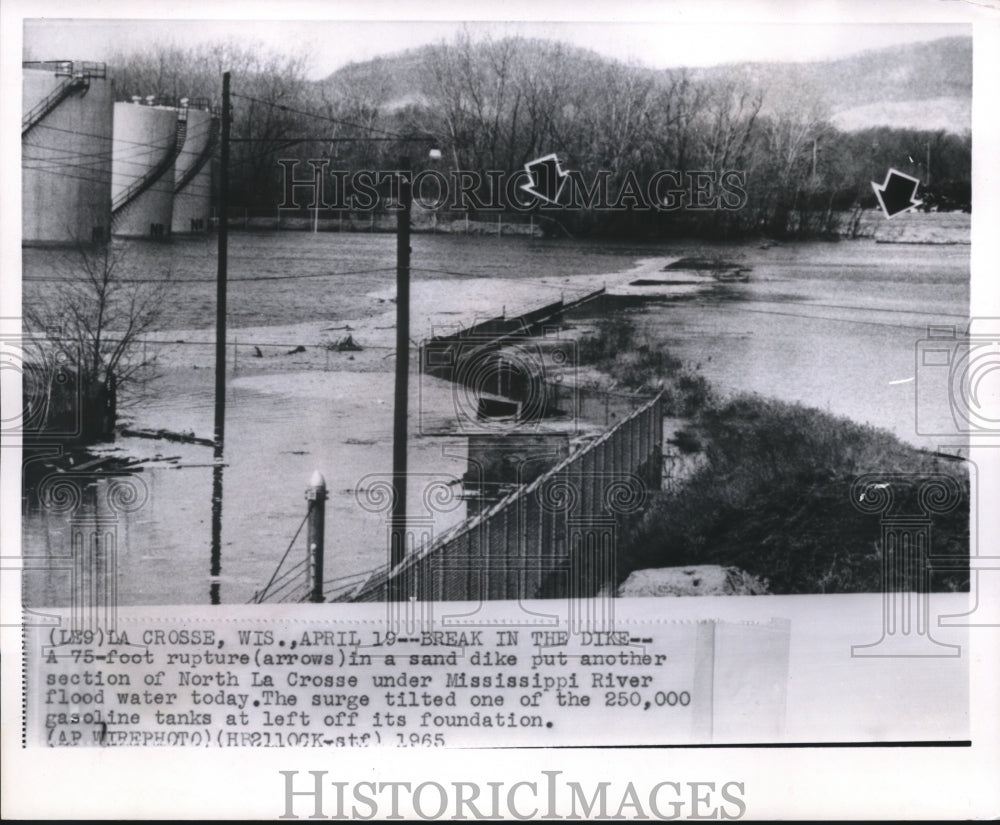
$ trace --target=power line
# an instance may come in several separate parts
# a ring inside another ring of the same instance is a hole
[[[307,273],[283,275],[254,276],[250,277],[227,279],[232,282],[285,281],[289,280],[340,277],[385,273],[395,271],[394,267],[370,268],[369,269],[323,273]],[[216,283],[214,278],[157,279],[149,278],[138,279],[116,278],[115,283],[170,283]],[[421,267],[413,267],[412,271],[451,275],[473,279],[504,279],[502,275],[483,273],[479,274]],[[24,281],[77,283],[77,279],[73,278],[50,276],[35,276],[23,275]],[[567,291],[564,285],[547,284],[535,281],[533,285],[563,291]],[[326,258],[319,257],[301,258],[296,256],[296,260],[307,260],[326,261]],[[239,256],[243,260],[258,260],[253,256]],[[580,294],[585,294],[588,290],[580,288]],[[183,256],[191,259],[197,256]]]
[[[58,163],[23,163],[22,168],[27,171],[48,172],[55,173],[65,170],[71,170],[94,174],[81,178],[99,183],[113,183],[116,177],[126,177],[122,188],[144,178],[143,174],[129,172],[114,174],[114,167],[109,174],[106,167],[93,165]],[[184,187],[186,192],[194,186],[198,187],[204,192],[211,192],[212,186],[206,183],[197,183],[197,176]],[[127,165],[138,166],[146,172],[153,170],[155,165],[126,162]],[[175,166],[174,176],[161,175],[152,188],[156,191],[156,187],[161,180],[166,181],[170,177],[176,178],[178,170]],[[185,171],[184,167],[180,167],[180,172]],[[172,181],[171,186],[175,185],[176,181]]]
[[[109,176],[104,165],[92,165],[62,162],[56,157],[49,156],[39,157],[23,157],[22,168],[29,171],[47,174],[56,174],[64,178],[102,184],[113,181],[115,168],[126,166],[137,167],[145,170],[152,169],[152,165],[123,157],[114,157],[112,153],[101,152],[97,153],[78,153],[79,158],[99,158],[106,163],[110,159],[111,175]],[[210,195],[212,190],[211,183],[199,182],[196,177],[185,186],[182,194],[194,197]],[[173,177],[162,176],[147,191],[173,194],[176,186],[176,173]],[[147,150],[147,154],[170,151],[173,145],[142,144],[131,141],[122,141]],[[197,140],[211,131],[210,127],[199,132],[195,132],[187,137]],[[44,150],[55,150],[62,147],[50,147],[28,143],[29,147]],[[69,170],[74,170],[84,174],[71,175]],[[135,152],[131,157],[137,157],[139,152]],[[63,158],[68,158],[73,156],[64,154]],[[178,158],[184,155],[183,148]],[[72,131],[58,129],[57,131]]]
[[[284,275],[255,276],[239,278],[229,278],[228,282],[246,282],[279,281],[319,278],[328,278],[348,276],[373,274],[396,271],[394,267],[379,268],[325,273],[307,273]],[[167,278],[144,278],[140,279],[114,278],[115,283],[144,284],[215,283],[217,279],[213,278],[183,278],[179,279]],[[26,282],[50,282],[83,283],[77,279],[65,277],[47,276],[24,276],[22,280]]]
[[[56,168],[50,169],[29,167],[29,171],[36,172],[43,174],[58,175],[61,177],[75,180],[79,180],[94,183],[108,183],[108,177],[103,175],[99,177],[82,175],[73,175]],[[146,192],[170,193],[174,193],[175,181],[170,181],[169,183],[155,184],[147,189]],[[186,187],[184,191],[186,193],[190,187]]]
[[[169,150],[173,145],[173,137],[166,143],[132,141],[100,135],[55,127],[39,124],[39,128],[46,128],[79,136],[84,136],[112,140],[114,144],[133,146],[145,149]],[[113,153],[107,150],[101,150],[96,152],[84,153],[75,153],[66,156],[111,158]],[[197,139],[206,134],[210,134],[212,130],[210,125],[207,129],[187,131],[185,142],[192,139]],[[65,146],[44,146],[30,142],[22,141],[22,146],[51,150],[70,148]]]
[[[44,129],[78,136],[89,137],[101,140],[110,141],[120,144],[141,147],[148,147],[153,146],[164,149],[168,149],[173,145],[174,137],[173,131],[168,138],[166,143],[161,144],[157,142],[127,140],[113,135],[95,133],[72,129],[69,129],[53,126],[42,121],[33,128],[38,129]]]
[[[36,129],[47,129],[77,136],[89,137],[106,141],[111,141],[115,144],[122,144],[146,149],[153,147],[166,151],[172,147],[172,138],[165,144],[127,140],[106,135],[62,128],[49,125],[44,123],[37,124]],[[241,158],[237,161],[242,164],[251,163],[251,159]],[[196,132],[188,135],[188,137],[200,137],[202,133]],[[267,139],[273,142],[287,142],[286,139]],[[91,153],[95,156],[99,155],[106,156],[105,152]]]
[[[398,140],[432,140],[432,136],[421,136],[405,135],[388,130],[369,125],[367,126],[315,113],[297,109],[281,104],[234,92],[231,96],[236,97],[291,113],[347,127],[369,132],[377,132],[390,138]],[[316,140],[328,140],[328,138],[319,138]],[[362,137],[359,141],[366,140]]]
[[[312,349],[330,351],[331,347],[328,343],[313,343],[305,344],[300,341],[276,342],[241,340],[234,337],[227,339],[226,346],[249,347],[255,346],[273,348],[302,347],[307,350]],[[181,346],[215,347],[215,340],[195,341],[179,340],[158,340],[141,336],[127,339],[137,346],[143,345],[168,347]],[[34,343],[40,344],[47,343],[77,342],[84,336],[63,335],[59,337],[45,338]],[[363,350],[394,350],[395,346],[365,344]],[[115,338],[102,335],[101,342],[112,345],[123,343],[126,339]],[[352,350],[343,350],[348,353]]]
[[[113,184],[113,178],[101,169],[83,166],[55,165],[49,167],[30,165],[23,168],[28,171],[46,174],[56,174],[66,178],[86,181],[101,184]],[[212,194],[212,187],[210,183],[200,182],[196,177],[187,183],[179,195],[197,195],[208,196]],[[176,176],[161,175],[154,184],[143,191],[174,193],[176,186]],[[138,175],[125,180],[129,186],[142,178]],[[68,170],[76,170],[86,174],[71,175]],[[122,191],[126,188],[123,184]]]
[[[230,282],[250,282],[342,277],[384,273],[396,271],[394,267],[383,267],[346,271],[243,277],[245,278],[229,278]],[[494,273],[473,273],[425,267],[412,267],[412,271],[416,271],[437,274],[444,274],[473,279],[504,279],[505,276]],[[215,278],[153,279],[149,278],[139,279],[115,278],[116,283],[215,283]],[[23,275],[23,281],[76,283],[77,279],[65,277]],[[295,260],[327,262],[328,258],[319,256],[296,256]],[[549,284],[534,282],[536,286],[567,291],[564,285]],[[236,260],[259,260],[255,255],[235,256]],[[179,257],[198,259],[194,254]],[[588,291],[582,288],[577,291],[583,294]]]

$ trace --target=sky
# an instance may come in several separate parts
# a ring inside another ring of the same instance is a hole
[[[276,52],[307,55],[309,78],[320,79],[347,64],[453,38],[465,26],[474,37],[514,35],[561,40],[613,58],[652,67],[703,66],[742,61],[803,61],[835,58],[870,49],[972,33],[969,24],[931,23],[818,23],[689,22],[675,19],[646,21],[550,21],[490,22],[373,20],[171,19],[34,19],[27,15],[24,24],[24,59],[46,60],[69,59],[105,61],[116,51],[139,49],[162,42],[183,45],[232,39],[245,44],[256,43]]]

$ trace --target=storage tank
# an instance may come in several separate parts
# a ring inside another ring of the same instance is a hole
[[[127,237],[166,237],[171,231],[175,167],[175,161],[185,142],[186,132],[185,110],[159,103],[154,97],[134,98],[132,102],[119,102],[114,104],[114,116],[112,170],[112,233]]]
[[[219,121],[217,115],[213,112],[207,99],[200,98],[192,100],[181,100],[180,105],[187,108],[187,125],[184,145],[176,160],[172,228],[173,233],[188,233],[203,232],[208,229],[211,216],[212,157],[217,143]]]
[[[107,77],[106,64],[80,61],[46,61],[23,63],[22,146],[22,242],[26,244],[64,244],[102,240],[109,236],[111,204],[113,111],[114,103],[113,84]]]

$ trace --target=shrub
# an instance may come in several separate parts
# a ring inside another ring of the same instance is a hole
[[[637,343],[634,325],[630,321],[601,319],[596,334],[585,336],[579,342],[578,351],[581,362],[591,364],[615,378],[622,385],[636,391],[663,391],[665,409],[670,415],[691,416],[704,407],[712,398],[709,382],[695,370],[685,367],[682,361],[663,348]]]
[[[687,442],[701,441],[706,460],[674,491],[657,493],[620,554],[620,577],[640,568],[700,564],[732,565],[770,581],[772,593],[870,592],[882,589],[879,516],[861,512],[848,501],[851,485],[857,476],[870,472],[909,474],[912,482],[893,487],[901,511],[916,510],[916,485],[931,473],[951,475],[964,492],[962,503],[949,513],[933,517],[933,553],[962,559],[968,555],[969,480],[964,464],[941,460],[900,442],[892,434],[799,405],[753,396],[742,396],[704,408],[684,435]],[[932,588],[943,590],[968,589],[968,569],[960,567],[932,578]]]

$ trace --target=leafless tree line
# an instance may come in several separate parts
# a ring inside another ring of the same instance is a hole
[[[601,169],[611,172],[612,199],[627,170],[643,181],[659,170],[738,170],[746,173],[748,198],[745,207],[735,212],[686,213],[630,210],[614,215],[579,213],[568,217],[578,229],[630,234],[670,231],[715,234],[754,231],[779,235],[828,231],[837,213],[873,202],[869,182],[906,157],[930,155],[933,143],[938,182],[956,185],[960,202],[968,179],[969,139],[941,133],[840,132],[830,125],[828,109],[810,89],[769,89],[738,66],[709,76],[690,69],[659,71],[611,60],[560,42],[519,37],[485,38],[462,32],[452,40],[394,57],[348,66],[322,82],[308,81],[306,56],[290,57],[234,44],[186,49],[164,47],[156,52],[121,56],[115,64],[119,95],[158,94],[217,97],[222,70],[232,71],[234,93],[233,200],[259,215],[272,214],[282,199],[280,158],[329,158],[338,169],[392,168],[407,145],[398,135],[431,136],[443,155],[443,165],[452,169],[516,171],[532,159],[555,151],[565,166],[590,175]]]

